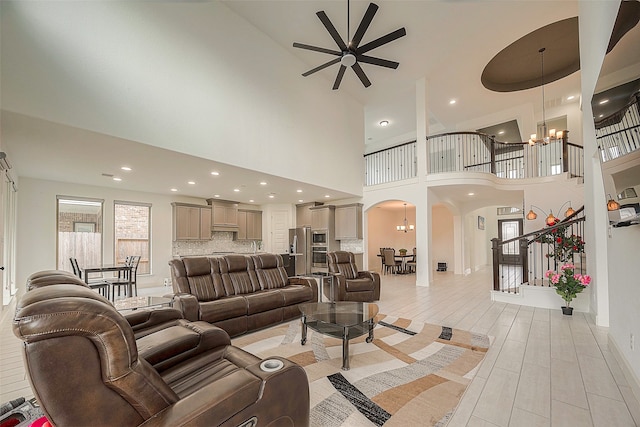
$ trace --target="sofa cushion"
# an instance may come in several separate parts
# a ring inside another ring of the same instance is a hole
[[[310,302],[314,302],[313,297],[313,290],[309,286],[299,285],[290,285],[286,287],[279,290],[283,297],[284,301],[284,306],[288,306],[301,303]]]
[[[247,303],[245,298],[239,296],[237,297],[225,297],[214,301],[204,302],[200,303],[200,320],[206,321],[211,323],[247,315]]]
[[[199,301],[210,301],[220,297],[216,293],[211,272],[211,264],[209,258],[200,257],[195,258],[187,258],[183,260],[190,291]]]
[[[370,279],[366,278],[362,278],[360,279],[355,279],[347,280],[345,287],[347,292],[371,291],[374,289],[373,283]]]
[[[250,315],[263,312],[282,307],[285,302],[281,293],[277,291],[271,291],[267,290],[245,295],[243,296],[247,302],[247,314]]]
[[[219,259],[220,272],[223,280],[225,291],[228,296],[233,295],[242,295],[258,291],[260,288],[255,272],[254,265],[250,258],[243,255],[227,255]]]
[[[276,289],[285,287],[287,285],[288,277],[283,265],[282,257],[277,254],[260,254],[260,255],[251,256],[255,266],[256,273],[261,289]]]

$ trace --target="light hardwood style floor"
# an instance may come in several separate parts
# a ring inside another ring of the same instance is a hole
[[[490,298],[491,281],[490,270],[486,269],[467,276],[456,276],[449,272],[436,273],[431,287],[415,287],[415,275],[382,275],[380,313],[487,334],[492,338],[492,345],[448,426],[453,427],[500,426],[635,427],[640,426],[640,407],[608,346],[607,329],[596,326],[590,316],[576,312],[571,316],[563,316],[560,310],[541,309],[494,302]],[[0,314],[0,404],[20,396],[33,397],[23,366],[19,341],[10,329],[15,306],[11,305]],[[141,289],[141,293],[159,295],[166,293],[167,287]]]

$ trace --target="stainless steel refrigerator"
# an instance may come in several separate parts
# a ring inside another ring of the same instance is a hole
[[[295,275],[309,275],[311,272],[311,265],[312,261],[311,256],[311,227],[299,227],[297,228],[289,229],[289,247],[290,251],[295,258]]]

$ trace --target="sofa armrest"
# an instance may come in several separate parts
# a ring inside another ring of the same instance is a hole
[[[290,284],[301,285],[310,287],[313,292],[313,297],[312,302],[318,301],[318,288],[317,281],[311,278],[297,277],[290,277],[287,282],[288,286]]]
[[[149,310],[137,310],[124,316],[133,329],[134,334],[137,339],[173,325],[177,324],[177,321],[183,318],[181,311],[175,308],[165,308]]]
[[[368,278],[373,281],[374,287],[374,300],[379,300],[380,298],[380,276],[377,272],[371,271],[359,271],[357,277],[360,278]]]
[[[192,321],[196,321],[200,320],[199,317],[200,310],[199,309],[199,302],[195,296],[190,294],[179,293],[173,296],[173,307],[179,310],[182,314],[185,319]]]

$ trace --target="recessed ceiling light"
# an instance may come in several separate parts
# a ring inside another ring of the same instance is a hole
[[[505,132],[506,131],[502,130],[498,132],[499,135],[503,135]]]
[[[254,200],[252,199],[249,200],[250,203],[254,203]]]
[[[220,175],[218,174],[220,173],[216,171],[212,171],[211,174],[211,175],[216,176]]]
[[[297,193],[302,193],[303,190],[301,189],[296,190]]]
[[[600,101],[599,104],[600,105],[601,105],[605,104],[609,102],[609,99],[604,99]]]
[[[450,105],[456,104],[457,101],[455,99],[451,99],[449,102]]]
[[[175,188],[171,188],[170,191],[175,192],[177,192],[179,190]]]
[[[379,122],[379,125],[383,127],[385,127],[389,125],[389,121],[387,120],[383,120]]]
[[[113,177],[113,180],[116,181],[122,181],[122,178],[117,177]]]
[[[471,192],[469,192],[468,195],[471,196],[475,195],[475,193]]]
[[[603,114],[601,114],[597,117],[601,118],[605,115]]]
[[[236,188],[232,191],[236,192],[240,192],[240,189]]]
[[[127,166],[123,166],[122,168],[121,166],[121,170],[125,171],[129,171],[133,170],[131,168]]]
[[[214,196],[215,198],[219,198],[221,196],[219,194],[215,194]]]
[[[259,183],[261,184],[259,185],[266,186],[267,184],[267,182],[263,181]]]
[[[194,185],[197,184],[193,181],[188,181],[188,184],[190,185]]]
[[[276,197],[272,194],[271,194],[267,197],[272,198]]]
[[[303,202],[303,199],[299,199],[298,202],[301,203]]]
[[[575,96],[573,95],[569,96],[567,98],[568,101],[575,99]]]
[[[328,195],[323,196],[326,198],[330,198],[331,196],[327,194]]]

